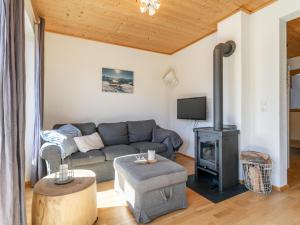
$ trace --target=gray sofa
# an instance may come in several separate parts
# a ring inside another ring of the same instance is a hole
[[[81,130],[82,135],[89,135],[95,132],[98,132],[105,146],[102,150],[97,149],[86,152],[88,153],[77,152],[68,157],[66,161],[71,162],[70,165],[73,169],[89,169],[95,172],[97,177],[97,182],[100,182],[114,179],[113,160],[117,157],[131,154],[144,153],[151,149],[156,150],[156,153],[167,158],[172,159],[174,158],[174,153],[182,144],[182,140],[175,132],[158,127],[154,120],[147,120],[143,121],[133,121],[114,123],[102,123],[97,126],[93,123],[86,123],[72,124]],[[42,145],[40,152],[41,158],[45,160],[47,167],[47,174],[57,172],[62,159],[61,158],[61,150],[59,146],[47,142]],[[53,129],[57,129],[64,124],[58,124],[53,127]]]

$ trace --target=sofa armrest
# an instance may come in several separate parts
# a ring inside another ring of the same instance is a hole
[[[152,142],[161,143],[168,143],[169,146],[172,146],[173,151],[178,151],[178,150],[181,146],[183,143],[183,142],[180,136],[174,131],[161,128],[157,126],[157,127],[153,129],[153,135]]]
[[[171,140],[168,136],[162,143],[163,144],[167,146],[167,150],[168,151],[164,152],[163,156],[172,160],[174,160],[175,153],[174,150]]]
[[[59,146],[47,142],[43,144],[40,150],[40,157],[46,161],[47,169],[47,174],[53,173],[59,171],[59,167],[61,163],[61,150]]]

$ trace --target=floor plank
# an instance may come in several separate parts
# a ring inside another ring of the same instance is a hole
[[[300,183],[300,149],[298,148],[291,148],[290,153],[290,167],[288,170],[288,182],[289,186],[294,186]]]
[[[289,171],[289,180],[290,188],[284,192],[278,192],[274,191],[270,196],[258,195],[251,192],[247,192],[217,204],[211,202],[189,189],[186,190],[188,202],[188,208],[184,210],[180,210],[161,217],[153,221],[150,225],[195,225],[199,224],[204,225],[286,225],[293,225],[300,224],[300,177],[299,173],[300,169],[300,151],[292,153],[291,162],[291,167]],[[99,220],[96,225],[136,225],[136,224],[124,200],[121,196],[113,191],[113,182],[99,183],[97,196]],[[189,174],[193,174],[194,161],[181,155],[178,155],[176,161],[187,168]],[[31,209],[32,189],[27,188],[26,193],[27,224],[31,225]]]

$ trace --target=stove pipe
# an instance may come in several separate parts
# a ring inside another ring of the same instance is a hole
[[[214,130],[218,131],[222,131],[223,129],[223,57],[228,57],[232,55],[234,53],[236,46],[234,41],[229,41],[225,43],[220,43],[214,48],[214,52],[213,56],[214,60],[213,64],[214,76],[213,85],[214,83]]]

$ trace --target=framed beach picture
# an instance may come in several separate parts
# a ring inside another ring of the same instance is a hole
[[[133,93],[134,85],[134,72],[132,71],[120,70],[118,69],[102,68],[102,91],[105,92],[126,93]]]

